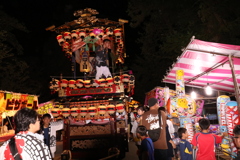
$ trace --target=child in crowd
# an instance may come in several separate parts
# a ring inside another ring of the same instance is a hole
[[[51,116],[51,115],[47,113],[42,116],[42,119],[41,130],[44,137],[44,142],[49,148],[51,152],[53,158],[54,158],[54,154],[56,150],[56,131],[63,129],[64,124],[63,121],[63,120],[58,121],[54,122],[50,122],[52,121]]]
[[[179,143],[180,147],[180,154],[181,160],[193,160],[192,152],[192,148],[191,144],[187,141],[188,135],[188,133],[186,128],[179,128],[178,131],[178,135],[181,140]]]
[[[204,118],[203,118],[199,120],[199,125],[201,129],[201,132],[195,134],[192,140],[193,149],[196,149],[197,147],[197,151],[196,160],[206,160],[204,159],[211,160],[216,160],[215,153],[215,144],[217,144],[221,143],[223,137],[228,135],[227,134],[225,131],[222,136],[219,136],[208,132],[209,126],[210,126],[210,122],[208,119]]]
[[[147,134],[147,130],[145,126],[141,125],[137,127],[137,136],[142,140],[140,148],[138,150],[138,156],[141,157],[142,160],[154,160],[154,148],[153,143],[151,139],[152,138],[149,138]]]
[[[141,139],[137,137],[137,133],[136,133],[138,125],[143,123],[141,123],[142,119],[142,116],[145,111],[143,106],[139,106],[136,110],[137,110],[138,115],[137,115],[132,127],[131,133],[133,134],[133,140],[134,140],[137,147],[139,150],[141,143]],[[139,157],[139,160],[141,160],[141,157]]]

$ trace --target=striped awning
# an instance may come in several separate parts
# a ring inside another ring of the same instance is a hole
[[[184,70],[184,74],[185,86],[188,86],[202,88],[206,87],[208,83],[213,89],[233,93],[234,91],[234,86],[232,73],[230,65],[229,57],[231,56],[233,61],[235,74],[238,85],[240,82],[240,46],[202,41],[197,39],[193,38],[188,45],[184,50],[181,56],[177,58],[177,62],[172,65],[172,69],[171,67],[162,81],[166,83],[171,83],[175,84],[176,80],[176,70]]]

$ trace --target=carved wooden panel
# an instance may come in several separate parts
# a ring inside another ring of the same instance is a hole
[[[72,139],[71,140],[71,145],[70,143],[71,149],[71,150],[75,150],[88,149],[99,149],[108,148],[110,147],[110,143],[111,143],[110,139],[101,139],[97,138],[99,139],[88,139],[82,140],[76,139],[78,140]]]
[[[111,134],[110,125],[111,124],[106,124],[108,125],[97,125],[81,126],[71,126],[70,129],[70,136],[74,136],[89,135],[96,135],[107,134]]]

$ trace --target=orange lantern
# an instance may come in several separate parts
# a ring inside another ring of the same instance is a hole
[[[82,40],[86,37],[86,33],[85,30],[80,30],[79,33],[79,38],[83,39]]]
[[[112,28],[108,27],[105,31],[107,36],[111,37],[113,35],[113,31]]]
[[[91,85],[91,81],[89,80],[85,80],[84,83],[85,88],[90,88]]]
[[[79,111],[80,112],[79,115],[80,115],[82,119],[84,119],[88,112],[88,108],[87,110],[86,106],[82,106]]]
[[[114,81],[112,77],[109,77],[106,79],[107,83],[108,86],[112,86],[114,83]]]
[[[62,46],[63,45],[65,41],[62,35],[58,35],[56,38],[60,46]]]
[[[88,114],[90,115],[90,119],[94,119],[95,115],[96,115],[97,111],[96,107],[93,105],[91,105],[88,109]]]
[[[119,103],[116,105],[116,109],[119,114],[122,114],[123,113],[125,109],[124,108],[124,104],[123,103]]]
[[[113,115],[115,113],[115,109],[116,109],[115,105],[111,104],[110,103],[107,107],[107,111],[109,115]]]
[[[100,104],[98,107],[98,112],[101,118],[102,117],[105,115],[106,111],[106,106],[104,104]]]
[[[69,80],[68,85],[70,89],[75,89],[77,87],[75,85],[76,81],[74,80]]]
[[[98,87],[99,85],[98,80],[94,79],[92,79],[91,82],[91,86],[94,87]]]
[[[70,114],[70,109],[68,108],[63,108],[61,112],[62,112],[62,114],[65,118],[69,116]]]
[[[71,40],[71,33],[69,32],[64,32],[63,36],[65,40],[68,40],[66,41]]]
[[[51,110],[51,114],[52,114],[54,118],[58,117],[60,113],[60,109],[58,108],[54,108],[52,109]]]
[[[61,79],[60,84],[60,85],[62,89],[66,89],[68,85],[68,80],[64,79]]]
[[[82,79],[78,79],[77,81],[76,79],[76,84],[77,88],[82,88],[83,86],[83,80]]]
[[[103,78],[102,78],[98,80],[100,88],[101,87],[105,87],[107,83],[107,81]]]
[[[76,107],[72,108],[71,108],[70,112],[73,117],[77,117],[79,113],[78,112],[78,108],[74,108]]]
[[[71,36],[73,40],[76,40],[79,36],[79,32],[76,30],[72,30],[71,32]]]
[[[114,76],[114,84],[119,85],[120,85],[121,79],[121,77],[119,76]]]
[[[122,82],[129,82],[130,76],[127,74],[123,74],[122,77]]]

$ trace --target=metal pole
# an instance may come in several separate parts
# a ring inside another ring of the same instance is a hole
[[[238,105],[238,112],[240,112],[240,104],[239,89],[238,84],[236,79],[235,74],[234,66],[232,60],[232,56],[230,53],[229,58],[229,64],[231,69],[233,80],[234,85],[235,95]]]

